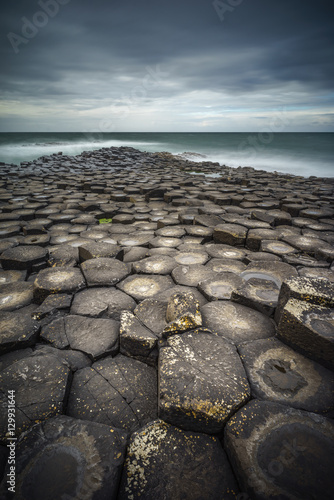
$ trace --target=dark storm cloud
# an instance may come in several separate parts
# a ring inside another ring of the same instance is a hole
[[[109,104],[119,105],[126,95],[135,94],[134,89],[140,87],[150,71],[163,72],[165,76],[143,96],[143,103],[154,99],[181,96],[187,93],[208,91],[217,94],[217,103],[219,94],[243,95],[246,101],[261,92],[277,95],[278,89],[295,89],[311,96],[323,93],[326,104],[334,82],[333,57],[334,9],[331,1],[271,0],[244,0],[239,2],[202,0],[97,0],[93,2],[86,0],[43,0],[36,2],[16,1],[1,7],[2,13],[0,24],[2,67],[0,80],[2,97],[7,100],[23,99],[55,102],[60,101],[78,104],[88,109]],[[30,23],[40,24],[31,37],[27,38]],[[300,98],[303,104],[310,100],[305,96]],[[16,39],[13,34],[25,40]]]

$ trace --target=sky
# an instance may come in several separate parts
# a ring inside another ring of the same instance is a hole
[[[38,0],[17,0],[13,2],[2,2],[0,7],[1,57],[0,90],[0,132],[87,132],[244,132],[255,131],[288,132],[302,131],[319,132],[334,131],[334,4],[331,0]]]

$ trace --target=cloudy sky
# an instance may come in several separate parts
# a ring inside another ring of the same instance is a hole
[[[1,17],[0,131],[100,131],[104,132],[201,131],[255,131],[267,129],[274,131],[334,131],[334,4],[331,0],[95,0],[18,0],[11,2],[2,2]]]

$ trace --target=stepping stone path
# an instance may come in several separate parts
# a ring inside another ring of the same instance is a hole
[[[15,481],[17,498],[180,499],[297,499],[334,498],[330,481],[333,461],[334,369],[334,179],[310,178],[254,170],[250,167],[233,169],[205,161],[198,163],[167,153],[146,153],[124,147],[85,152],[74,157],[57,154],[17,165],[0,164],[0,460],[0,498],[12,498],[9,482],[13,476],[10,460],[15,447]]]

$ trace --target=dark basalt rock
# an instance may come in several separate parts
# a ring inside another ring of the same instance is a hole
[[[97,243],[93,242],[79,246],[79,257],[80,263],[90,259],[97,258],[116,258],[121,260],[124,252],[119,246],[109,243],[105,243],[101,242]]]
[[[212,271],[203,265],[194,265],[184,266],[180,265],[175,268],[172,272],[172,276],[176,284],[186,286],[195,287],[202,281],[213,277],[217,274],[213,271]]]
[[[200,291],[209,301],[216,300],[226,300],[230,299],[234,291],[243,285],[244,280],[236,274],[232,272],[223,272],[218,274],[213,278],[209,279],[199,283],[198,287]]]
[[[18,312],[5,312],[0,314],[0,355],[17,349],[32,346],[36,343],[39,331],[39,324],[30,317],[30,315]]]
[[[243,246],[245,245],[248,229],[244,226],[236,224],[231,224],[225,223],[227,224],[221,224],[217,225],[214,229],[213,238],[215,242],[229,245],[234,246]]]
[[[231,298],[233,301],[251,308],[255,309],[268,316],[272,316],[277,306],[279,297],[280,289],[274,281],[256,278],[252,278],[245,282],[237,289],[232,291]]]
[[[52,294],[67,293],[74,293],[86,287],[86,284],[83,276],[79,269],[62,267],[63,268],[53,268],[40,271],[34,283],[34,299],[36,303],[41,304],[46,298],[48,296]]]
[[[120,353],[146,363],[151,366],[155,366],[158,355],[158,348],[157,348],[159,336],[147,328],[129,311],[124,311],[121,313],[120,334]]]
[[[111,319],[98,319],[72,315],[67,316],[56,319],[42,328],[41,337],[47,342],[60,349],[65,349],[69,347],[74,350],[80,351],[91,357],[91,359],[96,360],[109,354],[116,355],[119,348],[119,323]]]
[[[75,294],[70,313],[76,315],[95,317],[102,317],[111,318],[119,321],[121,311],[126,310],[132,311],[136,306],[136,301],[128,295],[115,288],[111,287],[109,288],[97,288],[85,290]]]
[[[46,262],[48,254],[47,250],[39,246],[34,246],[30,245],[22,246],[21,245],[16,247],[10,248],[6,250],[1,254],[0,259],[1,264],[4,270],[26,270],[31,271],[34,265],[47,263]]]
[[[173,258],[166,255],[155,255],[150,257],[143,259],[133,264],[132,268],[135,273],[142,274],[154,274],[165,275],[170,274],[177,265],[176,261]]]
[[[254,400],[250,402],[230,419],[225,429],[225,447],[242,490],[256,500],[304,498],[331,498],[331,466],[334,459],[334,454],[332,445],[334,437],[334,425],[332,421],[318,415],[294,409],[274,403]]]
[[[81,264],[81,270],[89,287],[96,286],[112,286],[120,281],[130,274],[130,271],[127,265],[117,259],[107,258],[94,258],[86,261]]]
[[[174,283],[169,276],[154,275],[150,275],[138,276],[130,276],[124,280],[117,284],[117,289],[118,288],[138,301],[153,297],[160,292],[172,287]]]
[[[219,300],[208,303],[200,308],[203,320],[203,325],[213,331],[236,344],[258,339],[271,337],[275,335],[275,324],[271,319],[257,311],[239,304]]]
[[[156,399],[157,389],[156,370],[141,362],[120,354],[114,358],[109,358],[96,362],[90,367],[77,371],[74,375],[68,402],[67,414],[75,418],[93,421],[115,426],[129,432],[133,432],[157,417],[157,403]]]
[[[17,445],[16,452],[16,496],[22,498],[98,498],[102,500],[116,498],[126,450],[126,434],[122,431],[102,424],[74,419],[64,415],[54,417],[33,427]],[[3,499],[11,496],[4,483],[0,490]],[[10,470],[8,465],[6,473]]]
[[[27,306],[32,303],[33,299],[33,284],[22,281],[18,281],[16,282],[10,283],[0,286],[0,312],[14,311],[21,308]]]
[[[236,499],[238,492],[238,488],[226,456],[217,438],[179,429],[157,419],[132,435],[129,446],[120,488],[119,500],[134,498],[144,498],[148,500],[153,500],[165,498],[175,499],[180,498],[196,500],[206,499],[215,500],[223,498],[227,500]],[[197,467],[192,467],[195,462]]]
[[[53,355],[40,352],[36,353],[16,361],[0,372],[0,384],[1,388],[0,399],[0,403],[3,410],[0,413],[0,438],[2,443],[6,443],[6,434],[8,429],[7,414],[5,410],[7,406],[8,391],[15,391],[16,419],[15,436],[19,436],[22,432],[26,430],[35,423],[51,417],[63,412],[66,398],[70,383],[71,373],[68,365]]]
[[[253,397],[272,401],[301,409],[326,415],[334,409],[334,373],[293,350],[275,338],[270,339],[259,340],[242,345],[238,349],[250,383]]]
[[[309,357],[329,368],[334,370],[334,330],[333,309],[319,306],[292,298],[288,300],[281,314],[277,332],[279,339]]]
[[[161,348],[159,358],[159,416],[166,421],[183,429],[209,433],[216,433],[222,430],[224,424],[232,413],[249,399],[250,394],[247,379],[241,362],[236,350],[232,345],[216,335],[197,330],[192,332],[173,336],[167,339],[167,346]]]

